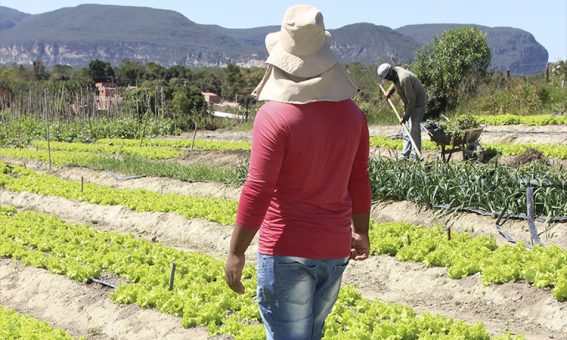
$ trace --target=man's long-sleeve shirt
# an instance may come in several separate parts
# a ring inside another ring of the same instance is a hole
[[[411,72],[400,67],[394,67],[398,78],[394,80],[394,89],[399,95],[404,105],[404,118],[408,120],[416,108],[424,107],[427,103],[427,94],[425,89],[416,75]]]
[[[352,100],[336,102],[318,102],[299,105],[274,102],[269,102],[262,106],[256,115],[253,131],[252,148],[249,171],[238,205],[237,224],[245,228],[260,228],[259,245],[260,253],[268,255],[295,256],[310,258],[340,258],[350,255],[352,214],[368,214],[371,206],[371,193],[368,173],[369,139],[367,123],[364,115]]]

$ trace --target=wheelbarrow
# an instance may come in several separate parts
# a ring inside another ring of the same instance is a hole
[[[429,120],[421,124],[422,129],[429,135],[431,140],[438,146],[441,148],[441,152],[440,159],[447,163],[450,160],[451,156],[454,152],[462,152],[463,158],[465,160],[477,160],[482,163],[484,156],[484,150],[480,144],[479,139],[483,129],[482,127],[464,130],[462,136],[452,136],[449,132],[445,131],[441,125],[434,121]]]

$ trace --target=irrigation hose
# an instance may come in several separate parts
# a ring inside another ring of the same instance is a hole
[[[464,207],[460,208],[455,208],[448,205],[431,205],[432,208],[448,210],[449,211],[455,211],[470,212],[475,213],[482,216],[486,216],[495,217],[495,214],[486,211],[481,209]],[[562,223],[567,222],[567,216],[558,216],[556,217],[551,217],[547,219],[540,217],[534,219],[534,221],[539,222],[548,222],[555,223],[553,222]],[[523,220],[527,220],[528,218],[526,214],[513,214],[509,215],[506,215],[505,218],[519,219]]]

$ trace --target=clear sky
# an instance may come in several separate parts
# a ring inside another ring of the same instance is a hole
[[[397,0],[351,0],[347,1],[333,0],[322,1],[316,0],[309,1],[267,0],[213,0],[209,1],[177,0],[127,0],[123,1],[111,0],[93,0],[89,1],[67,0],[0,0],[0,5],[16,9],[29,14],[37,14],[85,3],[92,3],[149,7],[173,10],[179,12],[194,22],[202,24],[216,24],[226,28],[248,28],[280,24],[284,12],[289,6],[299,3],[308,3],[320,9],[323,13],[326,27],[332,29],[355,23],[366,22],[396,28],[410,24],[435,23],[454,23],[477,24],[491,27],[504,26],[519,28],[527,31],[534,35],[535,39],[549,51],[549,61],[567,60],[567,0],[540,0],[536,1],[520,0]]]

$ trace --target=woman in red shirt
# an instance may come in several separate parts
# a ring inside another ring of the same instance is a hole
[[[249,172],[240,197],[236,223],[226,264],[226,280],[229,287],[239,294],[245,291],[240,281],[245,261],[244,253],[259,229],[259,251],[257,263],[259,308],[266,327],[268,339],[321,339],[325,319],[335,302],[340,288],[341,277],[349,259],[362,260],[367,259],[369,250],[368,230],[371,195],[368,173],[369,140],[367,123],[363,113],[350,98],[357,93],[357,89],[330,49],[331,35],[325,31],[322,13],[310,5],[296,5],[286,10],[280,31],[266,36],[266,45],[269,53],[267,73],[254,92],[258,99],[268,101],[258,111],[254,122]]]

